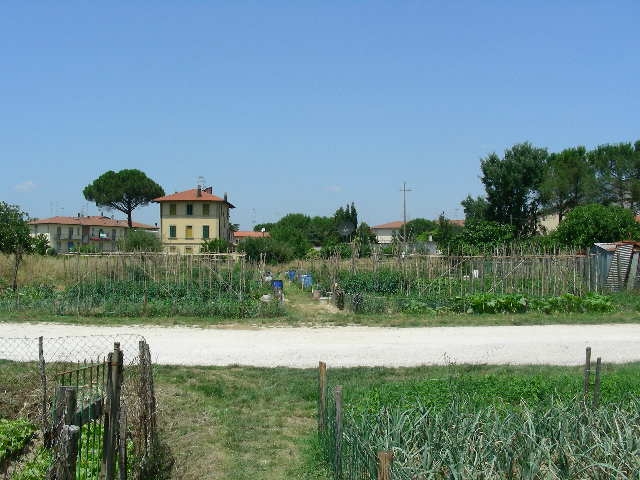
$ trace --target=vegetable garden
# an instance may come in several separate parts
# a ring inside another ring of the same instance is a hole
[[[260,302],[260,296],[271,291],[270,285],[263,283],[258,268],[245,262],[243,258],[235,259],[222,255],[183,256],[146,253],[142,254],[111,256],[66,256],[57,260],[57,275],[49,280],[45,271],[39,273],[40,281],[27,281],[14,293],[7,285],[0,289],[0,312],[19,312],[42,313],[60,315],[139,317],[170,316],[184,316],[232,318],[272,317],[282,315],[282,306],[277,302]]]
[[[404,313],[415,314],[447,311],[465,313],[511,313],[538,311],[547,313],[604,312],[613,310],[611,300],[601,294],[599,273],[592,256],[575,253],[554,253],[541,255],[511,254],[502,256],[426,256],[345,263],[335,260],[311,263],[308,268],[321,291],[332,292],[338,307],[357,313]]]
[[[640,380],[634,367],[623,367],[603,374],[601,388],[592,386],[593,394],[584,394],[581,374],[551,372],[526,374],[501,371],[479,376],[464,370],[469,367],[451,367],[451,373],[443,377],[411,382],[385,384],[377,387],[342,391],[341,387],[324,386],[320,374],[319,430],[323,454],[335,478],[343,480],[377,478],[398,480],[443,479],[631,479],[640,471]]]

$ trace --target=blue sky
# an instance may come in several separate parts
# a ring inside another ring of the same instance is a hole
[[[587,146],[639,139],[640,83],[640,2],[543,1],[531,2],[328,1],[318,2],[179,1],[86,2],[3,2],[0,27],[0,199],[20,206],[33,217],[100,212],[83,198],[81,189],[106,170],[140,168],[170,193],[195,187],[199,175],[237,206],[231,220],[250,230],[254,222],[274,221],[290,211],[326,216],[348,202],[355,202],[361,219],[373,225],[402,218],[402,181],[408,182],[408,217],[436,218],[442,210],[451,218],[463,218],[459,202],[468,194],[481,194],[480,158],[524,140],[554,150],[581,144]],[[152,223],[159,220],[157,205],[134,211],[134,220]]]

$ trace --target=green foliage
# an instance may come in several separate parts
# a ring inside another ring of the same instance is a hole
[[[486,219],[500,223],[514,225],[516,237],[525,237],[536,232],[537,225],[539,202],[539,190],[545,171],[545,165],[548,155],[547,149],[538,148],[527,142],[515,145],[505,151],[503,158],[494,153],[481,160],[482,181],[485,187],[487,204]]]
[[[44,234],[38,234],[32,239],[33,247],[34,252],[40,255],[46,255],[47,251],[50,247],[48,237]]]
[[[439,217],[436,231],[433,238],[441,249],[446,249],[448,245],[452,243],[457,235],[462,231],[462,227],[451,223],[445,216],[443,212]]]
[[[487,200],[483,197],[478,196],[477,198],[474,198],[469,195],[461,202],[461,206],[463,207],[466,221],[479,221],[487,219],[487,214],[489,206]]]
[[[135,169],[125,169],[118,172],[107,171],[83,189],[83,195],[89,201],[95,202],[97,206],[121,211],[127,215],[129,228],[132,228],[132,211],[138,207],[146,205],[152,200],[165,194],[163,188],[148,177],[142,171]]]
[[[366,459],[375,459],[378,450],[394,451],[394,478],[429,478],[438,479],[461,478],[523,479],[562,478],[609,478],[615,470],[617,478],[632,478],[640,468],[640,445],[636,440],[639,434],[640,380],[636,368],[605,372],[603,376],[601,405],[598,409],[582,402],[582,374],[557,371],[522,374],[500,369],[489,374],[473,374],[474,367],[452,367],[450,375],[418,381],[388,383],[367,389],[345,389],[342,463],[344,472],[365,471],[375,474],[375,462],[370,469]],[[334,404],[329,401],[328,434],[320,436],[327,461],[332,464],[334,423],[333,418]],[[356,478],[348,473],[343,478]]]
[[[247,238],[240,242],[237,248],[239,252],[244,252],[248,260],[256,262],[264,259],[265,262],[272,264],[283,263],[289,261],[295,257],[295,252],[287,243],[271,238],[266,237],[264,238]]]
[[[43,448],[39,448],[34,458],[24,464],[11,478],[13,480],[41,480],[45,478],[50,467],[53,459],[51,451]]]
[[[20,210],[19,206],[7,204],[6,202],[0,201],[0,252],[4,253],[13,254],[17,252],[27,253],[31,251],[32,247],[32,240],[29,234],[28,219],[28,215]]]
[[[223,239],[216,238],[211,240],[203,240],[200,249],[201,253],[225,253],[231,251],[231,244],[227,241]]]
[[[22,419],[12,420],[0,419],[0,465],[13,456],[19,453],[27,444],[36,430],[33,424],[26,420]]]
[[[156,234],[142,230],[129,229],[123,239],[118,240],[118,250],[129,252],[135,251],[140,252],[157,252],[162,251],[162,243]]]
[[[230,280],[228,275],[182,282],[162,281],[152,281],[146,278],[144,271],[132,272],[132,280],[101,280],[90,283],[75,284],[60,291],[46,285],[26,285],[17,294],[9,290],[0,291],[0,312],[22,311],[52,313],[59,315],[77,315],[107,317],[157,317],[188,316],[216,318],[238,318],[271,317],[282,315],[283,311],[278,302],[264,303],[259,301],[260,295],[271,292],[268,286],[264,286],[249,273],[233,272]],[[244,293],[237,293],[242,291],[242,285],[245,289]]]
[[[538,311],[546,313],[598,313],[614,311],[614,306],[610,297],[592,293],[586,295],[582,297],[567,293],[559,296],[545,297],[534,297],[518,294],[506,294],[502,295],[487,293],[456,297],[450,309],[454,311],[479,314],[484,313],[523,313],[529,311]]]
[[[595,170],[588,161],[586,147],[580,146],[573,148],[566,149],[559,153],[550,154],[546,171],[540,189],[542,204],[547,212],[558,214],[560,220],[572,209],[580,205],[591,203],[595,197],[596,191],[596,185]]]
[[[358,225],[358,218],[356,209],[354,203],[348,204],[345,208],[341,207],[334,213],[334,225],[342,239],[346,241],[350,241],[354,232]]]
[[[618,206],[605,206],[596,204],[577,207],[567,214],[566,218],[561,222],[554,235],[560,244],[585,248],[590,246],[595,242],[611,242],[625,240],[634,240],[640,238],[640,228],[634,217],[633,213],[629,210]]]
[[[589,162],[594,169],[599,193],[597,203],[612,204],[633,209],[637,209],[640,205],[640,140],[634,144],[626,143],[601,145],[588,153]]]
[[[93,243],[90,243],[86,244],[78,245],[75,249],[76,254],[77,253],[86,254],[93,254],[100,253],[99,247],[95,244]]]
[[[487,253],[491,253],[496,247],[506,245],[515,240],[513,226],[489,221],[476,220],[474,221],[466,222],[463,228],[451,241],[448,247],[454,254],[474,255]]]
[[[437,223],[433,221],[422,218],[416,218],[406,223],[406,227],[407,237],[409,241],[416,240],[418,236],[425,235],[434,235],[437,229]]]
[[[337,244],[323,247],[320,252],[320,256],[325,259],[336,255],[343,259],[352,258],[353,252],[350,244],[344,243]]]

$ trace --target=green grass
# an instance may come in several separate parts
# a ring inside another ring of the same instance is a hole
[[[156,380],[164,437],[172,447],[176,462],[173,478],[273,479],[287,478],[325,480],[330,478],[316,434],[317,374],[316,369],[305,369],[229,367],[177,367],[161,366],[156,369]],[[422,396],[429,394],[428,384],[435,382],[464,379],[466,389],[471,391],[479,386],[484,394],[477,398],[478,402],[504,393],[506,402],[515,402],[519,395],[531,396],[537,385],[541,385],[540,394],[544,398],[556,387],[564,390],[567,396],[581,391],[582,370],[578,368],[534,366],[527,367],[456,366],[448,367],[329,369],[329,380],[332,385],[342,384],[346,406],[365,398],[361,410],[368,411],[377,405],[402,399],[411,400],[411,393]],[[603,366],[603,402],[613,401],[628,391],[636,392],[639,388],[640,364],[612,365]]]

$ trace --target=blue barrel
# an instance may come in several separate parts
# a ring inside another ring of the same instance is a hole
[[[302,288],[311,287],[313,282],[312,277],[311,275],[307,274],[306,275],[302,275]]]
[[[287,274],[288,278],[290,281],[294,281],[296,276],[296,271],[294,270],[290,270],[286,272],[288,273]]]
[[[278,290],[282,290],[283,288],[283,280],[275,279],[277,280],[272,280],[272,285],[273,289]]]

